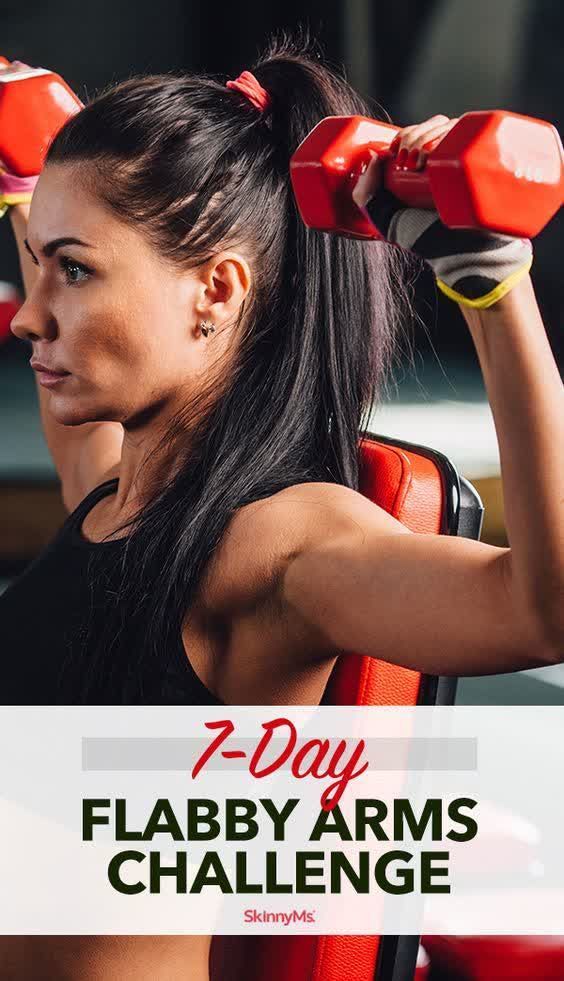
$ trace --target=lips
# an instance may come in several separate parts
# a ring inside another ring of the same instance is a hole
[[[54,366],[48,366],[33,359],[29,362],[32,369],[40,373],[45,373],[48,375],[56,377],[62,377],[69,374],[69,372]]]

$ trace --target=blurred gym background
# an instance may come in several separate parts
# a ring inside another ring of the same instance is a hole
[[[362,93],[376,99],[398,125],[408,125],[440,112],[454,117],[471,109],[505,108],[549,120],[562,131],[564,92],[563,79],[564,5],[557,0],[341,0],[271,0],[271,4],[216,2],[99,0],[88,6],[65,0],[47,4],[42,0],[3,0],[2,55],[58,71],[84,100],[110,83],[138,73],[177,70],[207,72],[233,78],[250,65],[271,31],[303,24],[320,40],[331,63],[344,65],[350,82]],[[483,540],[506,545],[497,445],[493,423],[471,339],[457,308],[435,291],[431,277],[424,271],[416,283],[416,308],[426,327],[416,330],[414,355],[398,368],[390,400],[373,416],[372,431],[434,447],[447,455],[478,490],[486,507]],[[41,433],[32,374],[24,347],[12,337],[0,345],[0,588],[21,571],[51,536],[64,517],[56,475]],[[470,704],[564,704],[564,666],[459,682],[458,702]],[[564,287],[559,266],[564,247],[564,222],[560,213],[536,239],[533,278],[553,349],[561,368],[564,363]],[[9,220],[0,222],[0,309],[12,286],[22,289]]]

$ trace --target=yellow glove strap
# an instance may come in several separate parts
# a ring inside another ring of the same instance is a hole
[[[0,194],[0,217],[4,216],[10,206],[30,203],[32,198],[32,192],[11,192],[13,193]]]
[[[437,277],[436,281],[439,288],[444,294],[452,300],[460,305],[476,309],[485,309],[493,305],[509,292],[530,270],[533,262],[532,255],[529,260],[488,293],[481,297],[470,299],[457,292]]]

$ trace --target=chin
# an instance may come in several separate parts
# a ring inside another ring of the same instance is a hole
[[[78,426],[88,423],[110,421],[117,421],[116,414],[103,409],[99,406],[95,406],[79,399],[74,399],[52,396],[49,408],[54,419],[63,426]]]

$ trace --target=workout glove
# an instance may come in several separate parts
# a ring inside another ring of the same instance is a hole
[[[37,176],[21,178],[11,174],[3,168],[0,161],[0,218],[4,215],[9,207],[12,205],[30,202],[38,178]]]
[[[483,309],[494,304],[511,290],[516,283],[528,273],[534,259],[530,240],[473,230],[449,229],[442,223],[436,211],[404,207],[393,194],[381,187],[364,208],[370,219],[389,242],[413,252],[425,260],[434,272],[439,289],[451,299],[464,306]]]

